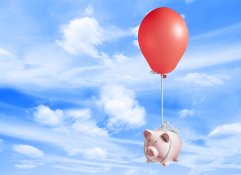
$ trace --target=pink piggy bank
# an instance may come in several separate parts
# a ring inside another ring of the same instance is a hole
[[[170,162],[171,161],[177,162],[180,151],[181,151],[182,143],[181,139],[176,130],[171,130],[163,128],[152,131],[150,130],[145,130],[144,133],[145,140],[144,147],[144,152],[147,159],[147,162],[161,163],[162,165],[167,166]]]

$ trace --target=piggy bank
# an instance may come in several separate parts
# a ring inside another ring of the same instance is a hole
[[[147,162],[159,163],[165,166],[167,166],[170,162],[171,161],[177,162],[180,151],[181,151],[182,143],[181,139],[177,131],[178,130],[167,129],[166,127],[162,127],[162,128],[152,131],[153,130],[145,130],[144,133],[145,140],[144,147],[144,152],[147,159]]]

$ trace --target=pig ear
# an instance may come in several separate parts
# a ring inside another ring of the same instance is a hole
[[[160,137],[164,140],[163,141],[168,143],[169,141],[169,135],[167,133],[163,133]]]
[[[145,139],[146,139],[151,136],[153,132],[150,130],[146,130],[145,129],[144,134]]]

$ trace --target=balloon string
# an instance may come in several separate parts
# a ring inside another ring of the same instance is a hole
[[[161,110],[162,123],[162,127],[164,123],[164,109],[163,105],[164,107],[164,102],[163,89],[163,75],[161,75],[161,107],[162,105]]]

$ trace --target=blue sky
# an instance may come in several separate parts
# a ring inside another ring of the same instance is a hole
[[[220,174],[239,175],[241,171],[241,79],[241,2],[233,0],[228,1],[188,0],[152,0],[148,1],[134,0],[124,0],[120,1],[104,0],[81,1],[77,0],[38,0],[34,1],[20,0],[0,0],[0,7],[0,124],[0,162],[1,172],[5,175],[48,175],[52,174],[67,175],[85,174],[116,175],[135,175],[144,174],[151,175],[162,174],[169,175],[173,174],[186,175],[213,175]],[[178,128],[183,140],[183,147],[179,162],[166,167],[155,164],[146,164],[143,152],[143,129],[157,129],[161,125],[160,109],[160,76],[150,74],[150,69],[141,54],[137,44],[137,34],[138,26],[146,13],[153,9],[162,6],[166,6],[174,9],[184,17],[189,30],[189,44],[186,52],[177,67],[165,80],[165,119],[170,122],[172,126]]]

